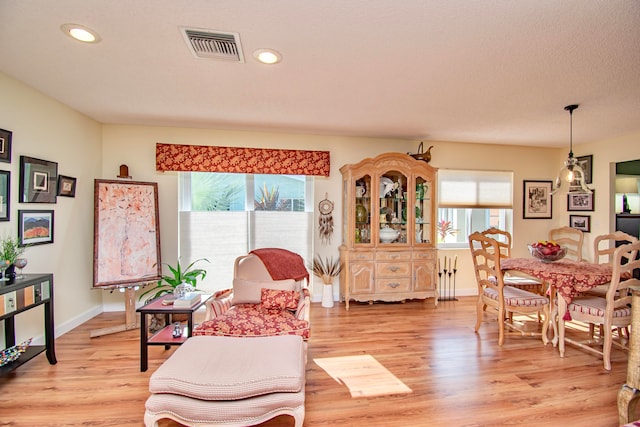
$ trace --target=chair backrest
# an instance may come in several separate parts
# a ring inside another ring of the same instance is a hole
[[[549,240],[556,242],[559,245],[567,248],[567,253],[565,257],[579,262],[583,260],[582,251],[584,239],[584,235],[582,231],[577,229],[565,226],[565,227],[556,228],[549,231],[548,236]]]
[[[270,282],[274,281],[262,260],[257,255],[249,253],[250,254],[237,257],[234,263],[234,284],[237,279],[259,283]],[[295,282],[295,287],[299,292],[305,284],[305,280],[303,279]]]
[[[498,241],[486,236],[481,232],[473,232],[468,238],[477,282],[479,295],[482,295],[485,288],[494,288],[499,294],[499,301],[503,301],[503,293],[504,281],[502,272],[500,268],[500,246]]]
[[[633,277],[633,270],[640,268],[640,260],[636,259],[636,255],[640,249],[640,241],[636,240],[635,242],[622,245],[615,249],[613,256],[613,267],[612,280],[607,292],[607,311],[626,306],[631,304],[631,293],[628,288],[631,286],[640,286],[640,280]]]
[[[258,281],[269,281],[273,280],[270,275],[267,269],[259,257],[253,254],[249,254],[243,256],[237,257],[234,264],[234,278]]]
[[[616,243],[635,243],[639,241],[636,237],[620,231],[615,231],[617,232],[597,236],[594,240],[594,257],[593,262],[596,264],[600,264],[604,263],[611,264],[615,261],[613,257],[616,250]],[[631,258],[624,256],[627,260],[627,261],[635,259],[637,255],[637,251],[634,253],[628,254]],[[606,256],[606,260],[602,258]]]
[[[480,232],[483,236],[492,239],[496,241],[501,258],[507,258],[511,257],[511,252],[512,238],[511,234],[507,231],[502,230],[492,227],[488,229]],[[486,247],[482,246],[488,251],[491,247],[490,245]],[[481,241],[480,244],[484,244]]]

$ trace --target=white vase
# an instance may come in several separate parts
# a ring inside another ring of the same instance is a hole
[[[334,305],[333,294],[333,285],[331,284],[324,284],[323,287],[322,303],[322,307],[329,308],[333,307]]]

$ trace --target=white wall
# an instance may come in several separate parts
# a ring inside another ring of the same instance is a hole
[[[594,211],[583,213],[591,216],[591,232],[585,235],[585,257],[592,260],[593,252],[593,240],[594,236],[611,232],[615,229],[615,163],[640,159],[640,133],[622,136],[603,141],[575,146],[574,152],[579,156],[593,154],[593,174],[591,188],[595,189],[594,201],[595,207]],[[569,213],[565,212],[567,224]]]
[[[331,154],[331,172],[329,178],[317,178],[315,188],[315,207],[326,195],[335,203],[334,220],[336,225],[334,235],[330,245],[324,246],[316,235],[315,254],[338,257],[338,247],[341,242],[342,207],[340,166],[388,151],[408,152],[416,150],[418,143],[413,141],[271,133],[175,128],[105,125],[103,135],[103,170],[108,172],[104,178],[114,177],[118,172],[119,165],[125,162],[129,167],[130,173],[135,180],[158,182],[159,192],[162,256],[164,262],[172,262],[177,256],[178,239],[177,216],[177,200],[178,194],[176,173],[156,173],[155,168],[155,142],[201,145],[240,146],[269,148],[330,150]],[[526,256],[526,242],[537,240],[553,224],[553,220],[533,220],[519,221],[522,216],[522,179],[551,180],[560,168],[563,154],[561,150],[444,142],[430,142],[433,167],[445,168],[515,170],[515,210],[514,239],[517,246],[513,251],[516,256]],[[467,250],[441,251],[441,257],[459,255],[457,285],[461,294],[472,294],[476,292],[470,257]],[[120,309],[121,296],[105,294],[105,309]],[[319,284],[314,289],[314,300],[320,301],[322,288]],[[334,294],[337,300],[339,286],[334,285]]]
[[[124,306],[122,295],[92,289],[93,246],[93,180],[97,178],[109,179],[117,177],[120,164],[127,164],[134,180],[158,182],[163,260],[171,261],[177,257],[177,175],[173,173],[160,174],[155,171],[155,142],[183,144],[330,150],[332,164],[330,177],[315,179],[315,205],[326,196],[335,203],[335,233],[330,246],[323,246],[317,237],[315,252],[325,256],[337,256],[341,237],[342,210],[340,166],[388,151],[406,152],[416,150],[419,142],[384,139],[322,136],[295,134],[160,127],[102,125],[0,73],[0,128],[13,131],[13,160],[11,164],[0,163],[0,169],[11,171],[11,222],[0,223],[0,233],[17,233],[17,209],[53,209],[55,213],[55,243],[29,248],[26,253],[29,263],[26,272],[53,272],[55,276],[55,317],[59,334],[104,310],[122,310]],[[514,195],[514,256],[527,256],[526,243],[544,237],[550,228],[568,224],[569,214],[566,210],[566,196],[554,196],[553,220],[522,220],[522,180],[553,180],[567,154],[566,148],[555,149],[444,142],[428,142],[433,145],[431,165],[439,168],[515,170]],[[573,145],[576,156],[593,154],[593,186],[596,190],[595,210],[592,214],[592,231],[586,238],[589,249],[594,235],[609,231],[615,217],[614,198],[607,195],[611,182],[611,167],[615,162],[640,159],[640,133],[584,145]],[[58,162],[60,174],[75,176],[78,180],[76,198],[59,198],[57,204],[17,204],[19,158],[21,154]],[[458,295],[476,293],[470,257],[467,250],[441,251],[440,256],[458,257]],[[20,314],[17,324],[17,338],[22,339],[41,334],[42,325],[41,310]],[[321,287],[316,285],[315,300],[320,300]]]
[[[101,125],[63,105],[0,73],[0,128],[13,132],[11,163],[0,163],[0,169],[11,171],[10,221],[0,223],[0,235],[17,236],[18,222],[18,210],[54,210],[54,243],[29,247],[25,253],[28,263],[24,273],[54,273],[54,311],[57,336],[82,323],[100,312],[101,295],[92,289],[93,254],[92,249],[93,227],[93,181],[101,167]],[[19,173],[20,155],[25,155],[58,163],[58,173],[77,178],[76,198],[59,197],[56,204],[18,203]],[[18,342],[34,336],[39,341],[43,333],[43,313],[42,306],[19,315],[16,319],[16,338]]]
[[[341,196],[341,177],[339,169],[343,164],[360,161],[365,153],[372,156],[389,151],[407,152],[418,146],[412,142],[384,139],[325,136],[260,132],[229,131],[206,129],[105,125],[103,129],[103,156],[102,167],[105,172],[104,178],[113,178],[118,174],[119,166],[124,163],[128,165],[130,174],[134,180],[158,182],[160,218],[161,251],[163,262],[173,263],[177,257],[178,239],[178,180],[177,173],[160,173],[155,171],[155,146],[156,142],[197,145],[238,146],[283,149],[328,150],[331,154],[331,169],[329,178],[315,177],[315,207],[326,196],[334,202],[335,208],[333,213],[336,226],[330,245],[323,245],[316,231],[315,244],[315,253],[325,256],[339,257],[338,248],[341,242],[342,205]],[[106,310],[121,310],[122,295],[105,293],[104,298],[104,306]],[[313,283],[314,299],[320,301],[322,291],[321,282]],[[338,287],[336,282],[334,293],[337,299]]]

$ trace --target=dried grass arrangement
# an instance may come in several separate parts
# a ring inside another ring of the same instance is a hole
[[[316,256],[313,261],[313,265],[312,270],[314,274],[322,280],[324,284],[329,285],[333,284],[334,279],[339,275],[342,269],[342,265],[339,259],[334,260],[333,257],[329,258],[323,258],[319,256]]]

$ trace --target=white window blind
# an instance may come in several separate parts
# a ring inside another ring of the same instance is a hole
[[[513,209],[513,172],[499,171],[448,170],[441,168],[438,172],[438,186],[439,208],[494,208]]]

